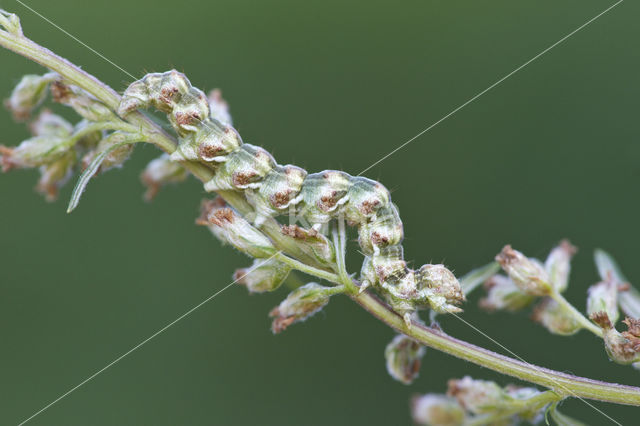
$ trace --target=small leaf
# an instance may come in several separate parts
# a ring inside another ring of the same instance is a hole
[[[610,277],[616,281],[618,285],[628,284],[629,288],[618,293],[618,303],[623,312],[628,316],[635,318],[640,318],[640,291],[630,285],[628,281],[621,271],[617,263],[610,254],[600,249],[594,250],[594,258],[599,274],[604,281]]]
[[[496,262],[492,262],[484,266],[475,269],[469,272],[459,279],[462,290],[465,296],[472,292],[476,288],[498,272],[500,269],[500,265]]]
[[[557,426],[587,426],[586,424],[578,420],[572,418],[558,411],[557,408],[558,403],[554,403],[550,408],[548,412],[551,418]]]
[[[131,139],[123,142],[117,143],[110,146],[98,154],[91,162],[84,171],[78,180],[74,189],[68,206],[67,213],[71,213],[78,205],[81,197],[86,187],[90,180],[97,172],[103,162],[111,152],[123,146],[135,143],[135,140]],[[139,140],[139,137],[135,138]]]

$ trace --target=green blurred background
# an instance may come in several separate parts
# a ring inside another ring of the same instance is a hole
[[[243,140],[268,148],[281,163],[294,163],[313,171],[334,168],[357,173],[612,4],[601,0],[523,1],[207,1],[183,0],[127,1],[30,0],[26,3],[136,76],[173,67],[186,72],[193,84],[204,89],[222,87]],[[371,170],[366,174],[385,183],[400,207],[406,231],[405,252],[417,264],[443,261],[459,274],[490,261],[505,243],[541,259],[564,236],[580,247],[567,297],[583,310],[587,287],[597,280],[591,250],[600,246],[613,252],[630,278],[640,282],[637,217],[640,176],[638,51],[640,4],[627,1]],[[195,180],[163,191],[152,204],[143,203],[139,171],[157,151],[142,146],[122,170],[110,172],[92,182],[77,212],[64,214],[71,184],[62,191],[60,201],[48,205],[33,190],[37,173],[19,171],[0,176],[0,424],[18,423],[230,282],[233,271],[250,261],[214,240],[206,230],[193,225],[204,190]],[[287,293],[253,296],[234,286],[34,419],[33,425],[196,424],[281,425],[409,425],[409,398],[415,393],[445,390],[447,379],[467,374],[508,384],[512,380],[428,349],[419,379],[411,387],[396,383],[385,372],[383,349],[394,333],[345,298],[336,298],[320,315],[273,337],[266,314]],[[527,314],[486,314],[476,309],[477,294],[467,305],[464,317],[531,363],[594,378],[640,386],[640,371],[609,363],[600,342],[585,331],[573,337],[555,337],[530,321]],[[122,91],[132,79],[14,1],[3,0],[0,7],[20,13],[26,34]],[[22,74],[43,69],[10,52],[0,50],[0,94],[6,96]],[[446,332],[498,351],[492,343],[454,318],[442,318]],[[1,142],[16,145],[28,132],[5,113],[0,115]],[[581,401],[569,401],[564,410],[596,425],[611,424]],[[622,424],[637,424],[638,409],[604,404],[594,404]],[[351,270],[358,270],[358,258],[352,255]]]

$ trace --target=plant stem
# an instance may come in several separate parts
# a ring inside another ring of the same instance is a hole
[[[350,295],[354,300],[373,315],[392,328],[411,337],[425,345],[498,372],[553,389],[559,395],[593,399],[616,403],[640,406],[640,388],[603,382],[582,378],[536,366],[498,354],[452,337],[439,330],[428,328],[416,322],[407,327],[403,319],[383,302],[368,293]],[[0,45],[40,64],[59,74],[75,85],[90,93],[115,111],[121,99],[118,93],[91,75],[45,48],[24,37],[0,31]],[[137,127],[149,141],[167,153],[172,153],[176,147],[176,141],[142,113],[135,112],[127,115],[126,120]],[[332,272],[313,267],[287,256],[279,252],[276,257],[296,269],[348,288],[353,285],[349,276],[341,277]],[[251,207],[241,193],[230,191],[222,191],[218,194],[243,215],[251,212]],[[270,219],[260,229],[273,240],[274,244],[286,252],[286,244],[277,221]],[[212,179],[213,173],[207,166],[193,162],[184,162],[183,166],[204,182]],[[342,291],[343,287],[336,287],[335,293]]]
[[[554,292],[548,297],[550,297],[563,307],[567,312],[571,314],[574,319],[584,328],[601,338],[603,337],[602,330],[588,319],[570,303],[558,292]]]

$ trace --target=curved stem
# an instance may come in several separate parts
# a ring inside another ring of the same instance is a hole
[[[549,296],[565,309],[583,328],[591,332],[597,336],[602,338],[603,334],[601,329],[590,321],[579,311],[559,293],[555,292]]]
[[[450,336],[439,330],[430,328],[413,321],[411,327],[407,328],[402,317],[374,296],[365,293],[351,297],[365,309],[387,325],[425,345],[504,374],[511,376],[552,389],[559,395],[576,397],[630,405],[640,406],[640,388],[588,379],[537,366],[501,355]]]
[[[571,375],[536,366],[504,356],[449,336],[441,331],[429,328],[416,322],[407,327],[402,317],[374,296],[367,293],[350,296],[365,309],[390,327],[413,338],[425,345],[498,372],[553,389],[558,395],[593,399],[616,403],[640,406],[640,388],[592,380]],[[74,84],[90,93],[116,111],[120,99],[118,93],[91,75],[45,48],[24,37],[0,31],[0,45],[40,64],[58,73]],[[144,134],[145,138],[164,151],[170,153],[176,149],[176,141],[142,113],[135,112],[128,115],[126,120],[137,127]],[[341,277],[331,272],[312,267],[279,253],[281,260],[302,271],[319,277],[331,282],[348,287],[354,284],[343,282],[350,277]],[[251,212],[251,207],[240,193],[229,191],[222,191],[218,194],[242,214]],[[285,251],[285,244],[279,224],[271,218],[261,228],[273,241],[275,245]],[[213,175],[212,171],[204,165],[193,162],[186,162],[182,165],[202,181],[209,181]]]

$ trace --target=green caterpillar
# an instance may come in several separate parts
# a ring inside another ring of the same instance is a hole
[[[207,191],[232,190],[241,191],[257,213],[253,223],[259,227],[267,218],[285,214],[294,214],[305,219],[318,232],[326,224],[342,215],[349,225],[357,227],[360,247],[365,256],[361,272],[362,289],[372,285],[386,297],[395,309],[406,317],[420,307],[427,306],[438,312],[459,312],[457,305],[464,301],[464,296],[454,275],[443,265],[425,265],[414,271],[405,262],[401,243],[404,235],[403,226],[397,207],[392,203],[389,191],[380,183],[364,177],[355,177],[341,171],[330,170],[309,174],[302,168],[292,165],[278,165],[270,153],[260,147],[243,143],[239,134],[231,125],[230,118],[215,119],[212,115],[210,102],[202,91],[192,86],[184,74],[174,70],[163,73],[152,73],[133,83],[124,92],[118,113],[123,116],[135,110],[153,107],[167,114],[170,122],[179,135],[179,148],[170,156],[173,161],[198,161],[215,166],[215,176],[203,186]]]

